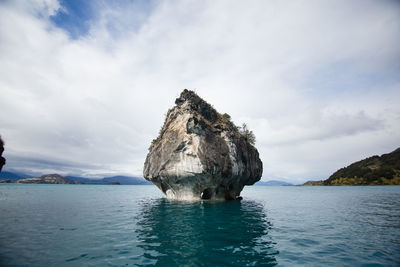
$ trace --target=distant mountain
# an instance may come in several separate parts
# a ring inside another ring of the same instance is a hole
[[[11,172],[3,171],[4,172],[0,172],[0,180],[9,180],[16,181],[20,179],[29,178],[33,176],[29,175],[28,175],[20,173]]]
[[[116,184],[118,183],[122,185],[146,185],[151,183],[144,179],[140,177],[122,176],[115,176],[103,178],[92,179],[83,177],[73,176],[64,176],[66,177],[60,176],[70,180],[76,182],[87,184]],[[32,178],[32,175],[25,174],[16,172],[9,172],[5,171],[0,173],[0,180],[11,180],[11,182],[15,182],[19,180],[28,178]],[[34,183],[45,183],[44,181],[40,182],[38,180]],[[32,182],[34,181],[36,180],[32,180]]]
[[[81,182],[85,184],[107,184],[101,179],[93,179],[81,177],[73,176],[67,176],[65,177],[71,180],[76,181],[77,181]]]
[[[79,181],[84,183],[87,184],[105,184],[118,183],[122,185],[142,185],[151,184],[151,183],[144,179],[139,177],[123,176],[118,176],[108,177],[100,179],[92,179],[80,177],[70,176],[65,176],[68,178],[75,181]]]
[[[309,181],[303,185],[400,185],[400,147],[393,152],[379,156],[376,155],[354,163],[346,167],[340,169],[334,173],[327,179],[323,181]]]
[[[153,184],[142,178],[138,177],[122,176],[115,176],[111,177],[103,178],[102,180],[108,183],[114,183],[116,182],[121,184],[122,185],[142,185]]]
[[[82,183],[80,182],[74,181],[60,175],[56,174],[46,174],[48,175],[43,175],[37,178],[31,178],[21,179],[16,182],[19,183],[24,183],[43,184],[73,184]]]
[[[275,180],[271,180],[269,181],[265,181],[267,182],[261,181],[260,181],[254,184],[257,186],[293,186],[293,184],[282,181]]]

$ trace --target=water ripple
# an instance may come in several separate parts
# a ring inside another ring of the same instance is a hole
[[[125,265],[134,266],[269,266],[273,265],[294,266],[304,265],[331,266],[360,266],[365,265],[400,266],[400,187],[251,187],[243,190],[244,201],[221,202],[201,201],[188,203],[162,199],[158,190],[153,186],[48,185],[0,184],[0,266],[121,266]]]

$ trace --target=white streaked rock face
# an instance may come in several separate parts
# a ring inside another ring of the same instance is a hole
[[[236,146],[228,136],[227,136],[224,132],[223,137],[225,141],[228,146],[229,150],[229,156],[231,161],[232,167],[232,175],[239,175],[239,164],[242,165],[238,160],[235,156],[236,154],[237,156],[236,150]]]
[[[157,139],[153,140],[146,159],[143,172],[146,179],[154,183],[163,193],[168,198],[188,200],[199,199],[236,199],[245,185],[252,185],[262,177],[262,164],[257,151],[238,131],[236,126],[217,112],[207,103],[191,91],[184,90],[181,95],[176,101],[176,106],[169,110],[164,124]]]

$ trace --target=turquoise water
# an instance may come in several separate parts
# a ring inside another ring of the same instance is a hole
[[[372,187],[248,187],[242,192],[243,201],[186,203],[163,199],[160,192],[153,186],[62,185],[0,184],[0,265],[59,266],[96,266],[100,265],[123,266],[149,265],[164,266],[268,266],[272,265],[293,266],[303,265],[322,266],[354,266],[371,265],[400,266],[400,186]]]

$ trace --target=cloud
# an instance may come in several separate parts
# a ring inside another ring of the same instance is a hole
[[[268,120],[264,119],[243,118],[242,121],[247,121],[252,127],[259,138],[258,143],[269,146],[283,146],[288,145],[292,146],[301,143],[305,143],[309,141],[323,141],[329,139],[333,139],[346,136],[355,136],[361,133],[381,130],[384,126],[384,121],[368,117],[363,111],[356,114],[346,114],[330,113],[323,111],[321,112],[314,112],[306,114],[301,114],[297,116],[294,121],[288,122],[281,126],[272,124]]]
[[[247,122],[257,135],[257,146],[265,166],[264,179],[279,178],[297,182],[312,178],[326,178],[334,170],[362,157],[391,151],[399,145],[400,109],[397,102],[400,92],[400,50],[396,47],[400,40],[400,4],[396,1],[200,1],[179,1],[175,2],[147,1],[94,2],[88,7],[90,16],[81,22],[66,19],[58,20],[61,16],[76,16],[73,8],[61,5],[56,1],[6,2],[0,3],[0,107],[0,132],[5,140],[8,167],[16,168],[26,166],[34,170],[69,172],[76,174],[117,173],[140,175],[148,147],[162,125],[164,115],[183,88],[194,89],[221,112],[228,112],[237,124]]]
[[[21,0],[14,1],[6,0],[1,3],[3,7],[10,9],[16,12],[22,12],[29,15],[33,16],[37,16],[41,18],[47,19],[51,16],[55,15],[60,11],[64,11],[58,0],[41,0],[19,1]]]

